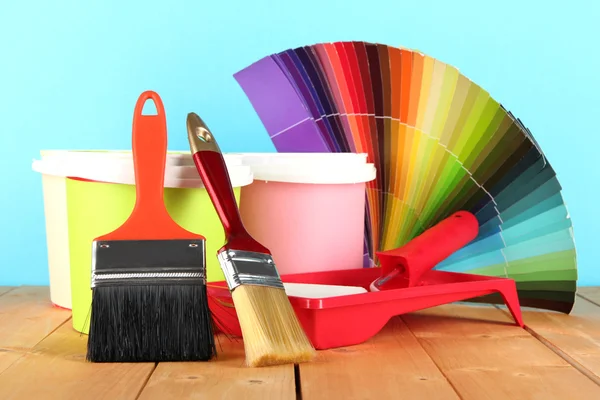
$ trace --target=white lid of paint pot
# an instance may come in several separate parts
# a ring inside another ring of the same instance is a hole
[[[99,160],[104,162],[108,159],[113,160],[132,160],[132,150],[42,150],[40,153],[43,160],[57,159],[64,160],[84,162],[97,161]],[[194,162],[189,151],[167,151],[166,166],[172,165],[177,166],[194,166]],[[227,165],[242,165],[242,156],[237,154],[227,154],[225,156]]]
[[[309,161],[315,163],[323,163],[330,164],[334,162],[339,165],[355,165],[367,163],[367,154],[365,153],[303,153],[284,152],[278,153],[273,152],[271,153],[229,153],[230,155],[240,157],[243,163],[247,165],[274,164],[305,163]]]
[[[367,163],[367,154],[345,153],[233,153],[241,156],[243,164],[251,167],[255,180],[278,182],[318,184],[338,184],[361,183],[372,181],[377,174],[373,163]]]
[[[42,151],[42,160],[33,160],[32,169],[37,172],[46,175],[77,178],[100,182],[124,184],[135,184],[135,177],[131,152],[109,152],[111,153],[76,151]],[[190,156],[191,165],[185,165],[188,159],[186,154],[171,154],[167,157],[164,186],[174,188],[200,188],[204,186]],[[251,168],[242,164],[239,156],[224,154],[225,160],[233,187],[240,187],[245,186],[253,182],[253,176]]]

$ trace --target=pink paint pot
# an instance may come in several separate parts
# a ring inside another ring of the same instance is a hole
[[[366,154],[340,153],[243,153],[242,163],[251,167],[255,182],[242,188],[240,211],[243,222],[249,233],[272,252],[279,274],[290,274],[363,268],[366,181],[374,180],[376,172],[374,165],[366,162]]]

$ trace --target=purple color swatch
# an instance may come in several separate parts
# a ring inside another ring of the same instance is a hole
[[[271,138],[275,146],[279,152],[329,152],[329,148],[321,136],[320,130],[302,101],[298,96],[296,90],[283,71],[271,57],[266,57],[234,75],[237,82],[241,86]]]

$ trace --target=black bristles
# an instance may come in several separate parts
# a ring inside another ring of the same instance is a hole
[[[141,285],[101,286],[93,288],[89,335],[87,353],[87,360],[94,362],[156,362],[179,361],[206,361],[212,358],[216,353],[211,316],[208,306],[207,291],[206,286],[201,284],[183,284],[179,285]]]

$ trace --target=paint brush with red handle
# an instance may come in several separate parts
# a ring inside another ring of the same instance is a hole
[[[226,279],[239,319],[245,349],[247,365],[253,367],[310,361],[315,356],[315,351],[303,329],[290,303],[270,252],[267,248],[252,238],[246,230],[241,219],[225,162],[217,143],[206,125],[196,113],[189,113],[187,119],[187,128],[190,147],[196,167],[222,223],[228,242],[216,253]]]

